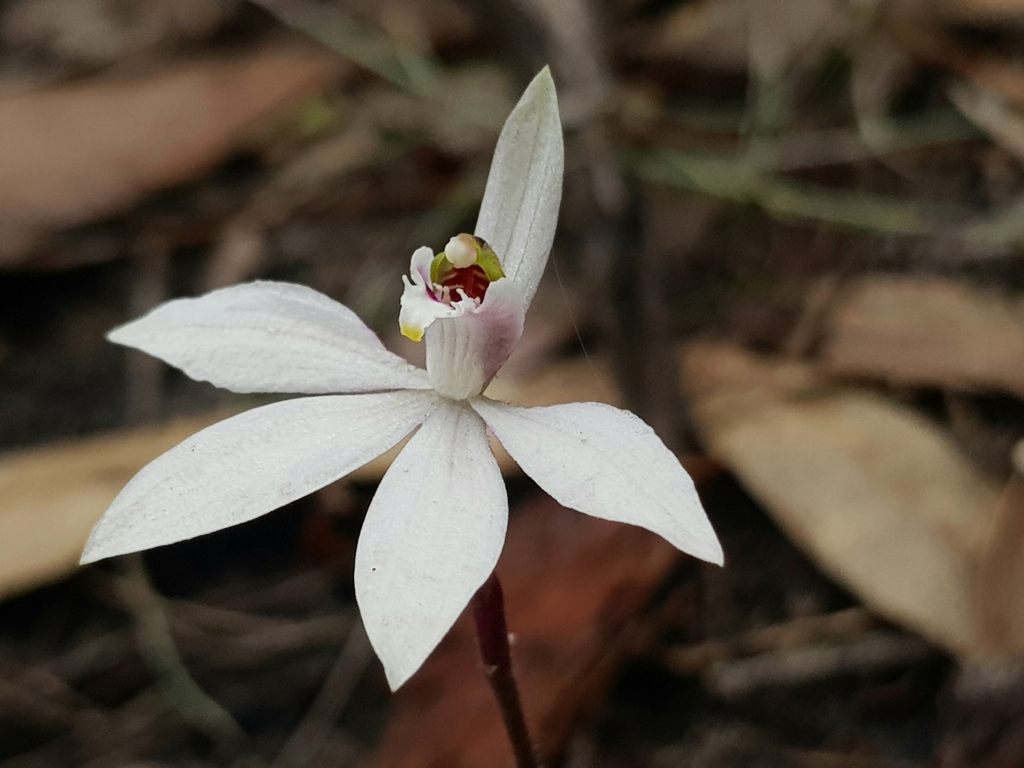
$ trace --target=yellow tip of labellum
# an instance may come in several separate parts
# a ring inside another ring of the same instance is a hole
[[[424,332],[423,328],[404,325],[400,325],[400,330],[403,336],[415,342],[419,342],[423,339]]]

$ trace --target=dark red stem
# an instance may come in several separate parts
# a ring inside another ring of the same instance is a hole
[[[473,598],[472,605],[481,655],[485,673],[499,705],[518,768],[538,768],[539,764],[530,739],[518,689],[512,672],[511,657],[502,588],[496,575],[492,574]]]

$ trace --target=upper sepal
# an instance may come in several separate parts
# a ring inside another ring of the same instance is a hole
[[[506,275],[518,286],[526,309],[532,300],[545,267],[555,233],[562,189],[564,154],[562,132],[555,86],[550,71],[546,66],[533,80],[508,118],[499,136],[474,234],[488,242],[498,256]]]

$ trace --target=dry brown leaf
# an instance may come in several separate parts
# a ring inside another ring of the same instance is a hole
[[[25,93],[0,100],[0,262],[12,262],[49,230],[75,225],[122,210],[147,193],[187,180],[223,160],[257,124],[330,83],[339,73],[343,60],[313,49],[275,47],[231,59],[210,60],[159,72],[147,78],[128,82],[91,82]]]
[[[1004,492],[989,543],[981,560],[975,587],[975,596],[985,649],[999,653],[1024,654],[1024,611],[1020,610],[1024,602],[1024,441],[1014,451],[1015,472]]]
[[[9,454],[0,458],[0,598],[59,579],[75,569],[89,531],[127,481],[145,464],[191,434],[224,416],[220,414],[178,420],[166,425],[72,441],[61,444]]]
[[[848,391],[824,391],[814,386],[812,373],[793,364],[776,365],[736,348],[722,345],[692,345],[683,356],[685,385],[692,394],[695,419],[712,455],[726,463],[788,533],[825,569],[880,613],[960,653],[978,648],[978,631],[972,610],[974,566],[989,535],[999,493],[992,483],[975,472],[943,431],[905,408],[870,394]]]
[[[892,277],[868,277],[852,285],[844,293],[834,314],[823,352],[823,370],[835,375],[877,378],[896,384],[927,385],[961,390],[1002,391],[1024,396],[1024,307],[995,294],[981,291],[959,282],[940,278]]]

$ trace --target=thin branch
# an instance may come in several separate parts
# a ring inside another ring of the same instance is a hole
[[[342,649],[328,673],[318,694],[303,720],[287,741],[273,764],[273,768],[302,768],[313,763],[342,711],[350,699],[367,665],[373,656],[372,649],[361,622],[355,621]]]
[[[218,742],[234,743],[246,741],[246,734],[228,712],[202,690],[186,668],[174,644],[162,599],[154,590],[150,583],[140,555],[127,555],[121,559],[125,571],[116,580],[116,588],[124,606],[134,618],[136,637],[143,660],[156,679],[158,690],[165,701],[193,726]]]

